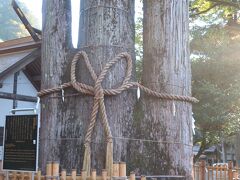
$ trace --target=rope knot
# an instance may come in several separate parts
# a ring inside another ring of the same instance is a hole
[[[124,53],[124,52],[119,54],[113,59],[106,64],[100,73],[98,77],[90,63],[89,59],[85,51],[79,51],[74,57],[71,66],[71,83],[74,88],[75,89],[79,92],[90,95],[95,96],[99,96],[95,99],[103,98],[104,95],[117,95],[121,93],[122,91],[127,89],[133,86],[134,85],[130,85],[129,81],[131,77],[132,73],[132,61],[131,57],[128,53]],[[102,82],[104,79],[106,75],[112,66],[122,59],[126,61],[127,62],[126,71],[124,79],[122,83],[119,87],[107,89],[103,89],[102,86]],[[90,74],[92,78],[95,83],[94,88],[93,86],[78,82],[76,78],[76,68],[77,62],[82,59],[85,63]]]
[[[106,94],[111,95],[115,95],[119,94],[124,90],[130,88],[129,81],[131,77],[132,69],[132,63],[131,56],[126,53],[121,53],[112,60],[107,63],[102,70],[98,77],[92,67],[89,61],[88,57],[86,53],[80,50],[74,57],[71,66],[71,82],[73,87],[79,92],[87,94],[94,96],[94,102],[92,111],[89,126],[85,138],[85,143],[84,166],[85,169],[90,169],[90,161],[91,163],[90,156],[90,144],[91,138],[96,121],[97,115],[99,111],[101,117],[104,130],[106,135],[107,141],[107,148],[106,165],[109,170],[112,166],[113,157],[112,148],[112,136],[109,124],[106,113],[106,110],[104,102],[104,95]],[[114,89],[103,89],[102,84],[103,81],[110,68],[115,64],[123,59],[127,62],[127,66],[124,80],[120,86]],[[79,60],[84,60],[88,70],[90,73],[92,78],[96,85],[92,86],[88,85],[78,82],[76,78],[76,65]]]
[[[99,110],[102,120],[103,125],[106,135],[108,139],[111,139],[112,135],[111,134],[110,128],[107,117],[104,102],[104,96],[105,94],[110,95],[116,95],[121,93],[122,91],[127,89],[131,87],[129,81],[131,77],[132,71],[132,63],[131,56],[127,53],[121,53],[119,54],[113,59],[107,63],[106,64],[100,73],[98,77],[90,64],[87,54],[83,51],[79,51],[74,57],[71,66],[71,82],[73,87],[79,92],[87,94],[94,96],[94,103],[89,126],[85,139],[87,140],[91,140],[92,132],[95,125],[97,114]],[[106,76],[106,75],[112,66],[122,59],[124,59],[127,63],[125,77],[121,85],[118,87],[114,89],[103,89],[102,84],[103,81]],[[77,81],[76,76],[76,67],[77,63],[80,59],[84,61],[91,76],[95,83],[94,88],[93,86],[84,84]]]
[[[111,96],[120,94],[123,91],[128,89],[132,87],[137,87],[149,95],[163,99],[170,100],[184,101],[193,103],[197,103],[199,101],[193,97],[176,95],[156,92],[136,82],[129,82],[131,77],[132,71],[132,62],[131,57],[128,53],[124,52],[119,54],[113,59],[106,64],[98,76],[97,76],[90,63],[87,54],[83,51],[79,51],[74,57],[72,61],[71,68],[71,82],[65,83],[60,87],[45,90],[41,90],[38,94],[38,96],[43,96],[58,91],[62,91],[63,89],[71,86],[79,92],[85,94],[89,95],[94,96],[94,101],[89,126],[85,138],[85,146],[84,163],[83,168],[88,171],[90,171],[91,153],[91,148],[90,146],[91,138],[96,121],[97,114],[99,113],[101,117],[104,130],[106,135],[107,141],[107,148],[106,165],[110,173],[113,159],[113,152],[112,136],[109,124],[106,113],[104,102],[104,96],[107,95]],[[106,75],[111,67],[115,64],[122,59],[126,61],[126,70],[124,79],[119,87],[107,89],[102,88],[102,83]],[[76,66],[79,59],[84,61],[91,76],[95,84],[94,86],[88,85],[77,81],[76,76]]]
[[[103,99],[104,97],[104,92],[102,87],[101,84],[95,84],[94,91],[94,99]]]

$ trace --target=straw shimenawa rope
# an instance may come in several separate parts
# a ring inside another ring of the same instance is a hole
[[[129,82],[132,74],[132,61],[131,57],[128,53],[124,52],[119,54],[113,59],[107,63],[101,72],[99,76],[96,75],[90,63],[87,54],[83,51],[79,51],[74,57],[72,61],[71,68],[71,82],[65,83],[58,87],[42,90],[38,94],[39,98],[40,97],[56,92],[60,91],[65,88],[72,87],[81,93],[89,95],[94,96],[94,100],[93,107],[91,114],[90,122],[85,138],[85,151],[84,156],[83,169],[86,170],[87,174],[90,175],[91,159],[91,148],[90,146],[91,138],[96,121],[97,113],[100,112],[102,122],[107,139],[106,164],[106,168],[109,176],[113,175],[112,174],[113,154],[112,136],[106,113],[104,102],[104,95],[112,96],[120,94],[123,91],[133,87],[138,87],[147,94],[162,99],[181,101],[184,101],[192,103],[197,103],[198,101],[195,97],[183,96],[160,93],[154,91],[142,85],[137,82]],[[115,64],[123,58],[127,63],[125,77],[122,83],[119,87],[110,89],[103,89],[102,82],[110,68]],[[96,85],[92,86],[78,82],[76,78],[76,65],[79,60],[83,60],[86,64],[91,76]]]

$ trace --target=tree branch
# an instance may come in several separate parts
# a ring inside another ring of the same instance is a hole
[[[221,5],[226,6],[231,6],[236,8],[240,8],[240,7],[239,3],[229,2],[221,0],[206,0],[208,1],[218,3]]]
[[[220,3],[216,3],[207,9],[194,14],[190,15],[190,17],[194,17],[198,15],[206,13],[212,9],[219,5],[222,5]]]
[[[207,1],[216,3],[214,4],[210,7],[205,10],[199,12],[194,14],[190,15],[190,17],[194,17],[198,15],[206,13],[217,6],[229,6],[237,8],[240,8],[240,4],[238,3],[231,2],[227,2],[222,0],[207,0]]]

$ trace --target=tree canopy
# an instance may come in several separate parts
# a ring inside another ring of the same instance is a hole
[[[224,20],[228,19],[229,16],[232,15],[236,14],[240,7],[240,1],[238,0],[190,0],[190,16],[193,18],[201,18],[204,20],[213,21],[217,19],[217,18],[221,18]],[[205,16],[200,16],[203,15]]]
[[[240,65],[240,60],[238,52],[240,45],[239,40],[240,30],[238,20],[239,1],[235,0],[226,0],[222,1],[218,0],[196,0],[191,2],[190,12],[192,17],[191,34],[192,81],[193,83],[193,95],[199,99],[201,102],[193,106],[194,117],[196,120],[196,125],[199,132],[195,138],[195,142],[199,142],[202,145],[201,150],[211,145],[220,143],[221,140],[237,133],[239,128],[239,114],[240,104],[239,100],[240,96],[238,92],[240,87],[239,77],[240,73],[239,69]]]

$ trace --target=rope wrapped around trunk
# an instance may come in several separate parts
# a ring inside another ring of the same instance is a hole
[[[83,51],[79,51],[74,57],[72,61],[71,68],[71,82],[65,83],[58,87],[42,90],[38,94],[39,98],[40,97],[56,92],[60,91],[65,88],[72,87],[81,93],[89,95],[94,96],[94,102],[89,125],[85,138],[85,151],[84,156],[83,169],[86,170],[87,174],[90,175],[91,159],[91,147],[90,143],[96,121],[98,111],[100,114],[103,126],[107,139],[106,165],[106,168],[109,176],[113,175],[112,174],[113,152],[112,135],[107,117],[106,112],[104,101],[104,95],[112,96],[120,94],[121,92],[130,88],[137,87],[147,94],[161,99],[171,100],[182,101],[193,103],[197,103],[198,101],[196,98],[188,96],[182,96],[156,92],[142,85],[137,82],[129,82],[132,74],[132,61],[131,57],[128,53],[124,52],[119,54],[113,59],[107,63],[101,72],[99,76],[96,75],[90,63],[87,54]],[[127,63],[125,77],[122,83],[119,87],[110,89],[103,89],[102,82],[111,67],[115,64],[123,58]],[[76,65],[79,60],[83,60],[86,64],[91,76],[95,83],[95,85],[93,86],[78,82],[76,78]]]

